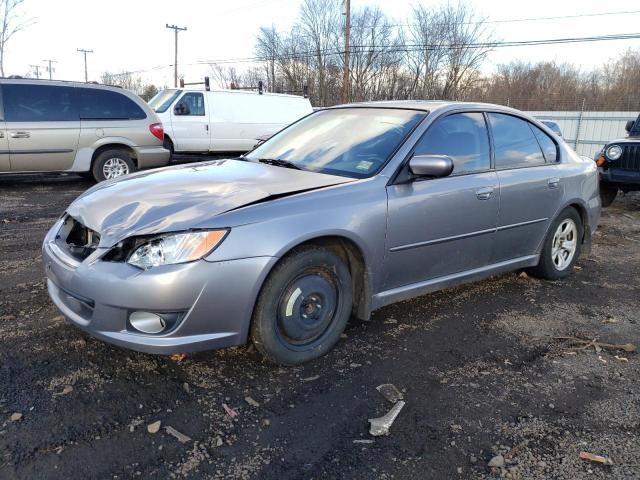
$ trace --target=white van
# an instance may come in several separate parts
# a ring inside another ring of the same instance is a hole
[[[164,89],[150,100],[149,104],[161,120],[165,131],[165,147],[173,152],[212,152],[216,151],[245,152],[251,150],[261,137],[273,135],[284,127],[313,111],[310,101],[304,97],[285,94],[262,93],[239,90],[192,90],[184,89]]]

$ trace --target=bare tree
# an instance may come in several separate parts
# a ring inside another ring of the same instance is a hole
[[[0,0],[0,76],[5,76],[4,66],[4,62],[7,44],[14,35],[20,31],[30,26],[34,23],[34,19],[26,19],[19,14],[19,7],[25,0]]]

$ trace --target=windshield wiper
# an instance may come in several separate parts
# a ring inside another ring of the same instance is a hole
[[[294,169],[299,170],[304,170],[294,163],[286,160],[278,159],[260,158],[262,159],[258,159],[259,162],[276,166]]]

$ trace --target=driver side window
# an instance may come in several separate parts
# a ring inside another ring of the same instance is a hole
[[[453,175],[490,170],[490,151],[487,127],[482,113],[475,112],[452,114],[436,121],[427,131],[419,141],[415,150],[415,155],[446,155],[452,158],[454,164]]]
[[[204,116],[205,114],[204,97],[202,93],[187,93],[182,97],[181,102],[187,105],[189,109],[189,116]]]

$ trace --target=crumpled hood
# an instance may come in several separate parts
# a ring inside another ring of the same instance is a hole
[[[78,197],[67,209],[67,213],[91,229],[100,233],[100,247],[110,247],[127,237],[173,231],[182,231],[194,228],[206,228],[206,222],[217,215],[272,196],[279,196],[354,181],[349,178],[297,170],[238,160],[218,160],[213,162],[196,163],[137,173],[120,179],[99,184]]]

